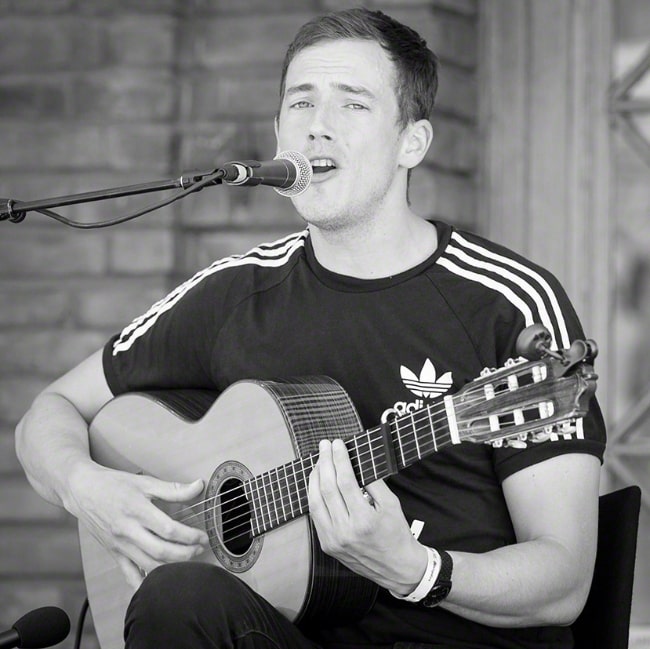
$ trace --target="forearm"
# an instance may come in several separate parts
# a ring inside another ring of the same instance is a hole
[[[513,545],[482,554],[451,552],[454,563],[452,592],[441,606],[461,616],[486,625],[500,627],[521,627],[570,624],[582,609],[589,587],[591,576],[591,567],[585,565],[584,557],[575,557],[559,542],[550,538],[544,538]],[[586,557],[590,555],[590,549],[585,548]]]
[[[37,397],[30,409],[19,423],[16,430],[16,453],[32,486],[44,498],[55,505],[64,506],[68,497],[69,479],[80,466],[90,463],[87,429],[87,423],[74,406],[61,395],[54,393],[45,393]]]

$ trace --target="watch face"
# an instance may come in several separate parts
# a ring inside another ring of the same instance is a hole
[[[435,585],[427,595],[421,600],[421,604],[425,607],[434,607],[446,598],[450,591],[452,586],[450,582],[443,582]]]

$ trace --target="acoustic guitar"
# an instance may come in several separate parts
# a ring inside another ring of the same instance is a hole
[[[364,614],[373,603],[377,587],[322,552],[308,516],[307,477],[317,461],[318,440],[344,438],[360,486],[385,478],[448,446],[464,442],[521,445],[544,443],[576,432],[576,419],[585,415],[597,382],[592,365],[596,351],[593,341],[575,341],[570,349],[556,352],[538,344],[532,360],[509,361],[502,369],[485,371],[452,396],[447,396],[365,432],[350,398],[340,385],[328,377],[309,377],[283,381],[243,381],[235,383],[215,400],[212,392],[182,391],[125,394],[112,400],[96,415],[89,430],[92,457],[104,466],[170,481],[189,482],[201,477],[207,486],[201,498],[190,504],[156,503],[174,518],[207,530],[211,548],[195,560],[221,566],[245,581],[289,619],[302,626],[354,619]],[[84,573],[94,624],[102,649],[121,649],[125,612],[133,592],[107,550],[80,523],[79,530]]]

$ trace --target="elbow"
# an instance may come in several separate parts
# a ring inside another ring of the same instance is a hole
[[[24,425],[25,419],[28,415],[28,412],[18,423],[15,429],[15,450],[16,456],[21,465],[24,467],[24,461],[25,437],[24,431],[25,423]]]
[[[581,613],[586,603],[591,582],[591,575],[588,580],[582,581],[547,606],[543,612],[539,621],[540,625],[549,626],[571,626],[577,619]]]
[[[586,586],[576,590],[572,597],[567,601],[564,610],[564,614],[557,624],[560,626],[570,626],[576,621],[582,612],[585,606],[589,592],[589,588],[591,580],[590,579]]]
[[[34,407],[38,402],[42,395],[41,392],[35,399],[27,411],[16,425],[14,438],[15,452],[18,460],[24,468],[25,465],[25,455],[27,452],[29,423]]]

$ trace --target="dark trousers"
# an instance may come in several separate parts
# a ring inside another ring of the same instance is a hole
[[[160,566],[149,574],[133,597],[126,614],[125,633],[126,649],[320,649],[317,645],[306,638],[297,628],[243,582],[226,571],[213,565],[190,562]]]
[[[164,565],[151,572],[134,595],[126,614],[125,629],[126,649],[344,649],[343,647],[322,647],[305,637],[297,628],[243,582],[225,570],[209,564],[189,562]],[[397,643],[393,649],[436,649],[431,645],[413,643]],[[390,649],[390,645],[364,646],[364,649]],[[345,645],[345,649],[355,649],[353,645]]]

